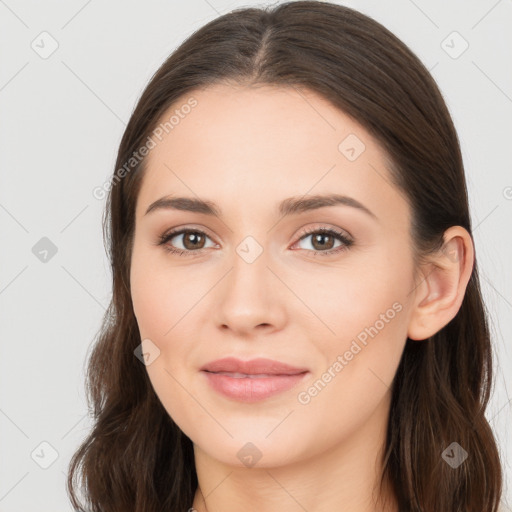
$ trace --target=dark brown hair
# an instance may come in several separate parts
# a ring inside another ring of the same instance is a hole
[[[417,263],[442,247],[444,230],[458,224],[472,235],[463,163],[456,130],[441,94],[432,76],[413,52],[381,24],[351,8],[320,1],[296,1],[265,8],[242,8],[216,18],[191,35],[171,54],[150,80],[129,120],[118,151],[116,169],[121,169],[143,145],[163,114],[179,100],[213,84],[270,85],[308,89],[319,94],[361,124],[380,143],[390,163],[392,182],[412,206],[411,238]],[[141,341],[131,301],[129,280],[136,202],[146,159],[142,159],[121,176],[114,174],[107,202],[104,233],[111,263],[113,295],[89,359],[87,378],[88,402],[95,425],[70,462],[67,489],[75,510],[100,512],[127,511],[143,512],[184,511],[191,507],[197,485],[192,442],[172,420],[156,396],[144,366],[133,353]],[[382,481],[388,477],[402,512],[496,512],[502,493],[502,471],[496,441],[484,415],[492,385],[492,357],[488,314],[483,303],[476,261],[460,309],[451,322],[426,341],[407,341],[393,384]],[[470,455],[456,470],[443,461],[442,451],[456,440]],[[77,489],[83,490],[85,505],[79,502]]]

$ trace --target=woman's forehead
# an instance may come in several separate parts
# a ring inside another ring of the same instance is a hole
[[[166,195],[201,197],[228,206],[238,199],[248,205],[253,201],[267,209],[274,209],[287,198],[294,196],[337,194],[352,198],[374,212],[377,217],[389,215],[395,208],[397,217],[408,217],[408,205],[390,180],[386,157],[380,146],[359,124],[316,94],[308,92],[307,100],[291,88],[232,88],[228,86],[217,86],[190,94],[198,104],[169,131],[154,138],[156,143],[147,158],[144,178],[139,197],[140,202],[139,217],[155,201]],[[176,115],[176,102],[166,115]]]

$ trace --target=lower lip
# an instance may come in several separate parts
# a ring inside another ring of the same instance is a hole
[[[205,371],[201,372],[206,375],[209,384],[213,389],[227,397],[243,402],[256,402],[288,390],[292,388],[302,380],[308,372],[292,375],[278,375],[266,377],[248,378],[237,378]]]

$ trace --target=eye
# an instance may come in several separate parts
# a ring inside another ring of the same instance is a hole
[[[324,228],[316,228],[308,230],[302,235],[297,244],[306,239],[312,236],[313,255],[329,255],[343,251],[348,249],[354,242],[343,233],[334,229]],[[333,247],[336,239],[341,242],[337,247]]]
[[[182,256],[189,256],[193,253],[201,254],[205,246],[205,239],[210,238],[206,233],[197,229],[183,228],[165,233],[159,237],[157,245],[162,245],[166,251]],[[298,244],[307,238],[312,236],[313,250],[309,251],[315,255],[329,255],[343,251],[348,249],[354,242],[343,233],[334,229],[324,228],[314,228],[306,231],[294,245]],[[183,248],[176,247],[170,243],[172,239],[181,237],[181,241]],[[336,247],[332,246],[336,239],[341,243]]]
[[[163,245],[166,251],[180,255],[183,255],[184,253],[201,252],[204,247],[204,242],[205,238],[209,238],[203,231],[199,230],[183,228],[185,229],[171,231],[161,236],[157,245]],[[175,247],[169,243],[174,238],[180,238],[182,239],[183,249]]]

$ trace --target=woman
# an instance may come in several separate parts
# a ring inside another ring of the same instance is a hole
[[[479,284],[462,158],[454,126],[436,83],[416,56],[382,25],[350,8],[324,2],[299,1],[268,8],[239,9],[213,20],[186,40],[156,72],[136,106],[121,142],[108,199],[106,228],[113,274],[113,298],[89,362],[89,391],[96,424],[70,463],[68,489],[75,509],[101,511],[209,511],[246,510],[496,512],[501,495],[502,473],[496,442],[484,415],[492,380],[490,335]],[[78,476],[82,479],[86,505],[78,505]]]

